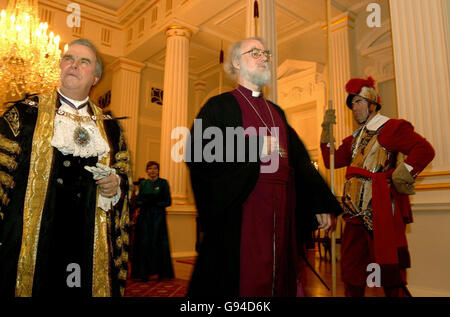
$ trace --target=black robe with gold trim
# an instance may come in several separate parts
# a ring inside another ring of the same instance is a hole
[[[0,252],[0,296],[123,296],[127,272],[128,250],[128,210],[130,158],[121,128],[115,120],[96,120],[101,135],[109,142],[110,152],[108,156],[100,160],[96,157],[84,158],[65,155],[50,145],[53,135],[55,112],[59,104],[56,93],[46,95],[34,96],[15,103],[0,118]],[[97,207],[98,190],[91,173],[83,169],[85,165],[93,166],[98,162],[114,167],[121,178],[121,200],[107,213]],[[100,108],[91,103],[88,110],[99,118],[103,118]]]

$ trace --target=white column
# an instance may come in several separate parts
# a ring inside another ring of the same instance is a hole
[[[188,128],[191,128],[194,118],[196,117],[200,110],[203,105],[203,103],[202,102],[205,96],[207,83],[204,81],[200,80],[196,80],[193,85],[194,87],[194,101],[193,106],[192,104],[193,109],[191,109],[191,118],[188,124]],[[187,188],[188,204],[195,205],[195,201],[191,183],[190,181],[190,177],[187,177]]]
[[[205,96],[206,90],[206,84],[208,84],[204,81],[198,80],[194,82],[194,99],[195,97],[194,104],[194,117],[197,114],[203,105],[202,102]]]
[[[347,95],[345,88],[346,83],[354,76],[354,63],[355,59],[354,48],[354,25],[355,17],[350,13],[345,13],[332,19],[331,30],[331,40],[332,62],[331,68],[332,74],[332,89],[333,95],[332,97],[334,109],[336,110],[336,123],[334,134],[336,141],[336,147],[339,146],[342,140],[353,132],[353,119],[352,114],[345,103]],[[345,179],[345,169],[337,169],[335,172],[335,192],[337,196],[341,196]]]
[[[272,53],[272,59],[270,65],[272,75],[271,82],[267,86],[267,98],[277,104],[278,89],[277,82],[278,55],[277,46],[278,48],[277,39],[277,32],[276,11],[275,0],[259,0],[260,8],[260,28],[261,30],[260,37],[262,37],[266,43],[267,47]]]
[[[255,0],[247,0],[247,14],[246,33],[246,37],[255,37],[259,35],[259,23],[256,23],[256,21],[254,17],[254,4]]]
[[[120,124],[124,130],[128,147],[131,150],[133,168],[136,160],[138,124],[138,117],[140,93],[140,83],[141,71],[145,66],[145,64],[122,57],[114,61],[109,67],[112,71],[111,107],[113,114],[117,117],[127,116],[130,118],[120,121]]]
[[[168,180],[171,189],[173,205],[181,205],[187,203],[187,169],[184,162],[176,162],[172,159],[171,154],[172,147],[180,140],[171,140],[171,134],[174,128],[181,127],[187,127],[188,101],[188,75],[189,53],[189,42],[192,32],[185,27],[179,26],[173,26],[168,28],[166,32],[167,40],[164,81],[164,95],[162,119],[161,142],[161,157],[160,162],[161,166],[160,175]]]
[[[437,171],[443,170],[450,171],[450,144],[449,140],[450,132],[450,66],[449,62],[450,48],[447,8],[444,0],[396,0],[390,2],[397,93],[399,117],[412,122],[416,130],[430,141],[435,148],[436,156],[432,165],[432,170]]]
[[[247,14],[246,37],[260,37],[264,40],[267,47],[272,53],[272,61],[270,65],[272,76],[270,83],[266,86],[265,91],[266,97],[275,103],[277,103],[278,96],[277,85],[277,69],[278,65],[277,52],[277,32],[275,0],[258,0],[259,13],[259,17],[255,22],[254,15],[254,0],[247,0]]]

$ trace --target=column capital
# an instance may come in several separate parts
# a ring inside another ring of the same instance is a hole
[[[331,32],[335,32],[344,28],[347,28],[354,29],[355,26],[356,16],[354,13],[348,11],[332,18],[331,25]],[[326,24],[321,28],[325,31],[327,31],[328,26]]]
[[[193,33],[193,31],[187,27],[179,25],[171,25],[173,26],[169,26],[166,31],[166,37],[168,38],[174,36],[178,36],[188,38],[189,40]]]
[[[173,36],[184,36],[189,39],[192,35],[196,34],[199,30],[199,27],[193,24],[191,24],[181,19],[177,18],[173,18],[169,20],[161,27],[161,29],[160,30],[165,33],[167,38]]]
[[[114,72],[118,70],[123,69],[133,72],[140,73],[142,69],[146,66],[146,64],[133,60],[123,57],[119,57],[110,64],[107,67],[108,70],[112,70]]]

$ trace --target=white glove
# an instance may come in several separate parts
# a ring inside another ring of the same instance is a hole
[[[94,166],[85,166],[84,168],[93,174],[94,180],[99,180],[109,176],[109,175],[113,174],[117,175],[116,170],[110,167],[100,163],[96,163],[96,167]],[[111,209],[119,200],[121,196],[121,190],[119,186],[117,194],[113,197],[109,198],[104,196],[100,194],[99,197],[97,207],[101,208],[102,210],[107,211]],[[119,180],[119,184],[120,186],[120,177],[117,176]]]
[[[116,173],[115,169],[100,163],[96,163],[96,166],[98,167],[90,166],[85,166],[84,168],[93,174],[93,176],[94,180],[98,180],[109,176],[111,174],[116,174]]]

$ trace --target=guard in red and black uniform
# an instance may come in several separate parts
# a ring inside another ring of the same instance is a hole
[[[345,284],[346,296],[364,296],[366,281],[368,276],[367,267],[370,263],[378,263],[381,268],[381,284],[384,288],[386,296],[399,296],[406,283],[406,268],[410,268],[410,260],[405,231],[405,224],[413,222],[408,195],[414,194],[414,179],[433,159],[434,151],[429,142],[415,132],[411,123],[400,119],[391,119],[378,113],[381,108],[380,99],[374,87],[374,80],[370,77],[366,79],[351,79],[345,87],[348,94],[346,103],[360,127],[351,135],[344,139],[342,144],[335,152],[335,168],[347,167],[346,179],[342,200],[345,212],[343,218],[346,223],[342,243],[342,278]],[[329,168],[331,135],[330,129],[335,120],[334,110],[328,110],[325,114],[321,139],[321,150],[326,167]],[[406,155],[405,161],[399,160],[399,153]]]

